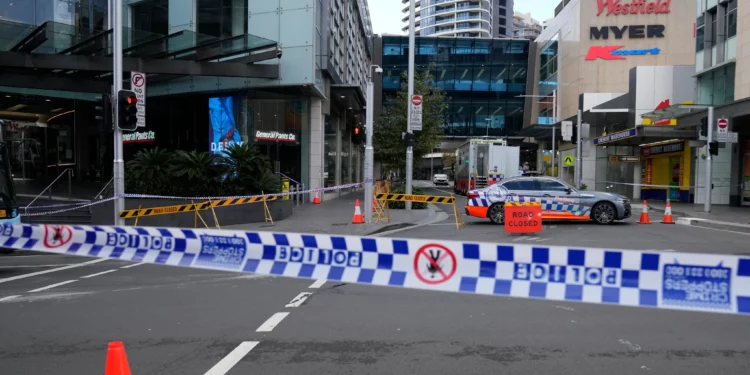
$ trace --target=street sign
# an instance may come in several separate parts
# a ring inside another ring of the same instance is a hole
[[[717,135],[720,134],[726,134],[728,131],[728,120],[724,118],[722,118],[717,120]]]
[[[575,160],[574,156],[569,155],[565,157],[563,161],[565,166],[573,166],[575,162]]]
[[[731,143],[737,143],[738,141],[738,133],[736,132],[727,132],[723,133],[717,133],[717,136],[716,141],[720,142]]]
[[[457,258],[451,249],[440,244],[426,244],[417,250],[414,260],[414,272],[418,279],[426,284],[435,285],[449,281],[456,272],[457,268]]]
[[[143,73],[133,71],[131,74],[131,89],[136,95],[137,100],[136,104],[137,112],[136,116],[137,118],[137,127],[145,127],[146,101],[146,75]]]
[[[420,95],[413,95],[411,99],[410,120],[411,131],[422,131],[422,111],[423,97]]]
[[[572,137],[573,129],[573,122],[571,121],[562,121],[561,124],[561,128],[562,136],[564,141],[571,141]]]

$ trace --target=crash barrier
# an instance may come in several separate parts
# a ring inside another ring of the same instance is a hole
[[[387,180],[379,180],[374,183],[373,190],[373,208],[375,215],[375,223],[383,222],[387,221],[389,224],[391,220],[390,213],[390,209],[388,204],[386,200],[377,199],[378,194],[386,194],[390,193],[390,185]]]
[[[542,231],[542,204],[539,202],[506,202],[504,206],[504,223],[505,231],[512,234],[533,233],[537,233]]]
[[[267,204],[268,201],[274,201],[279,198],[276,196],[258,196],[260,197],[242,198],[232,198],[214,201],[210,201],[194,204],[195,203],[180,205],[166,206],[141,209],[121,210],[119,214],[120,218],[128,219],[151,216],[165,215],[189,212],[196,212],[220,207],[261,202],[264,204],[264,209],[266,217],[266,221],[273,223]],[[216,217],[214,212],[214,219]]]
[[[510,244],[308,234],[146,227],[20,225],[0,225],[0,240],[4,248],[83,256],[184,267],[361,284],[427,290],[587,303],[720,313],[750,315],[750,256],[687,253],[667,251],[644,251]]]
[[[167,199],[190,200],[200,201],[247,198],[268,197],[282,197],[288,195],[305,195],[313,193],[316,189],[309,189],[305,190],[285,193],[280,193],[256,195],[237,196],[199,197],[185,197],[158,195],[136,194],[124,194],[117,196],[89,202],[43,206],[30,206],[26,208],[41,208],[74,207],[63,209],[50,211],[29,213],[21,216],[41,216],[50,215],[72,211],[87,207],[109,202],[118,199],[118,197],[126,198],[149,199]],[[361,182],[317,189],[324,192],[340,190],[359,187],[363,185]]]
[[[451,204],[453,207],[453,215],[455,219],[456,229],[461,229],[459,228],[466,225],[456,205],[456,200],[453,194],[449,196],[432,196],[408,194],[393,194],[381,193],[376,195],[376,199],[384,201],[404,201],[417,202],[441,204]]]

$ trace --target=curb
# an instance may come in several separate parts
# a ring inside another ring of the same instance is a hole
[[[743,233],[750,234],[750,226],[746,225],[729,223],[698,218],[694,218],[680,217],[682,218],[677,218],[676,223],[680,225],[694,226],[712,229],[722,230]]]

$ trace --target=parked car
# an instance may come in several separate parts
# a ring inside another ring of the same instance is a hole
[[[587,221],[592,220],[598,224],[611,224],[615,221],[622,220],[631,217],[631,207],[630,202],[626,197],[606,192],[586,191],[580,191],[562,181],[552,177],[534,176],[525,176],[506,179],[482,189],[470,191],[467,195],[468,201],[465,207],[466,213],[471,216],[481,218],[487,218],[495,224],[504,224],[504,206],[506,201],[516,200],[533,201],[542,201],[542,220],[572,220]]]
[[[447,175],[445,174],[435,174],[433,177],[433,183],[436,185],[449,185],[449,180]]]

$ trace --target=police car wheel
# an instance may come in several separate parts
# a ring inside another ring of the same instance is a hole
[[[499,225],[504,224],[504,205],[500,203],[494,203],[488,210],[488,217],[493,224]]]
[[[600,202],[594,206],[592,213],[592,218],[597,224],[604,225],[612,224],[615,220],[616,214],[615,206],[610,203],[604,202]]]

